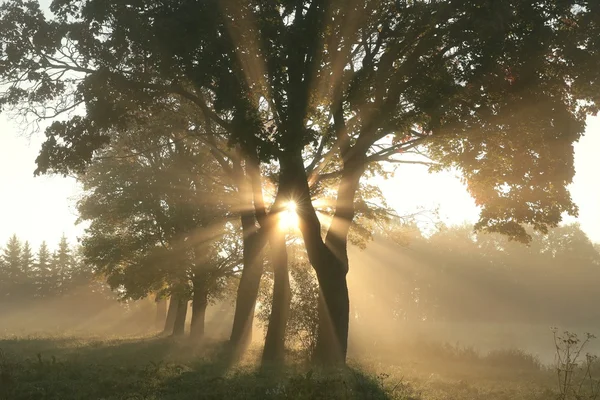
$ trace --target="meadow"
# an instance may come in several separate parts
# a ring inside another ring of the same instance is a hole
[[[384,353],[364,352],[370,356],[350,356],[348,369],[324,371],[308,366],[300,352],[289,351],[285,368],[258,367],[261,348],[254,344],[242,358],[234,358],[224,341],[206,339],[205,343],[193,343],[188,340],[154,335],[121,337],[59,334],[26,335],[6,335],[0,339],[0,400],[140,399],[388,399],[437,400],[456,399],[527,400],[568,399],[577,397],[561,397],[555,365],[542,363],[537,356],[515,348],[507,348],[485,351],[472,347],[435,341],[405,341]],[[596,399],[598,394],[581,391],[582,399]],[[592,373],[599,371],[596,364]]]

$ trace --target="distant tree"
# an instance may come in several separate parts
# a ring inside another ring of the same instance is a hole
[[[600,258],[594,251],[591,242],[577,224],[558,226],[545,235],[527,229],[533,240],[528,247],[510,240],[504,236],[496,234],[473,234],[471,226],[445,228],[428,238],[411,243],[407,249],[394,249],[382,259],[399,259],[406,254],[416,263],[404,266],[405,271],[402,277],[395,278],[388,273],[387,280],[394,283],[401,298],[391,311],[403,315],[402,320],[414,319],[421,320],[461,322],[465,320],[473,322],[536,322],[546,324],[577,323],[586,320],[586,316],[600,315],[593,308],[600,299],[594,284],[600,277],[600,271],[597,266]],[[391,267],[393,262],[383,262]],[[378,297],[376,289],[373,294]]]
[[[54,281],[54,291],[58,294],[65,294],[69,288],[69,283],[74,265],[74,260],[72,252],[66,236],[63,234],[59,241],[57,250],[53,253],[51,263],[52,277]]]
[[[43,241],[40,246],[37,256],[37,262],[35,265],[35,283],[37,296],[42,297],[48,297],[54,294],[55,287],[54,282],[52,266],[52,256],[45,241]]]
[[[30,245],[28,241],[25,241],[22,248],[21,261],[21,269],[23,274],[28,277],[32,276],[33,268],[35,263],[35,259]]]
[[[28,241],[25,241],[22,248],[21,260],[22,282],[22,290],[27,298],[33,298],[35,294],[35,278],[34,274],[35,260],[34,254]]]
[[[21,285],[20,284],[23,280],[24,275],[22,269],[22,245],[15,233],[14,233],[9,239],[0,257],[5,282],[4,283],[4,296],[9,299],[16,299],[20,294]]]

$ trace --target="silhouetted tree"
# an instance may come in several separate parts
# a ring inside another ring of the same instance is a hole
[[[24,274],[22,268],[22,245],[15,233],[9,239],[0,257],[4,280],[4,290],[3,295],[10,300],[17,299],[20,293],[21,285],[24,279]]]
[[[51,265],[53,284],[53,291],[57,294],[63,294],[67,292],[69,288],[69,282],[71,278],[71,274],[74,268],[74,260],[70,246],[65,235],[63,234],[59,241],[57,250],[53,253],[52,258]]]
[[[23,295],[29,299],[33,298],[35,293],[35,288],[34,271],[35,259],[30,245],[28,241],[25,241],[22,248],[21,257],[21,263],[22,287],[21,292],[22,290]]]
[[[121,289],[123,298],[140,299],[152,293],[172,296],[165,331],[169,332],[172,320],[174,335],[183,334],[187,303],[194,298],[193,305],[192,332],[198,338],[203,335],[204,312],[209,300],[219,292],[219,282],[230,274],[233,268],[240,264],[239,256],[227,235],[235,237],[239,235],[237,225],[226,222],[237,214],[231,210],[237,196],[222,168],[210,154],[208,149],[192,137],[186,137],[187,132],[179,132],[178,118],[169,115],[157,119],[152,135],[148,130],[121,134],[102,155],[80,178],[87,192],[79,204],[80,217],[91,222],[82,241],[86,260],[95,266],[97,273],[106,276],[111,287]]]
[[[458,168],[482,213],[476,229],[505,234],[514,239],[530,241],[522,223],[543,231],[558,224],[563,213],[577,214],[567,188],[574,174],[572,145],[584,131],[586,114],[597,112],[600,81],[600,4],[585,0],[523,2],[385,1],[294,0],[285,2],[253,1],[216,1],[173,3],[124,1],[107,6],[104,1],[55,1],[51,7],[57,17],[46,20],[37,3],[15,0],[4,3],[0,11],[0,26],[8,39],[3,44],[0,75],[8,87],[0,102],[17,107],[21,113],[49,118],[85,105],[85,113],[51,125],[46,131],[47,139],[38,158],[38,172],[82,170],[98,148],[109,142],[112,129],[147,122],[153,107],[173,108],[173,104],[192,104],[215,134],[238,143],[248,160],[278,164],[278,191],[272,212],[275,216],[290,197],[296,199],[304,242],[322,292],[317,356],[326,363],[344,363],[346,354],[349,316],[347,238],[355,212],[355,199],[362,175],[376,164],[420,148],[438,163],[437,168]],[[310,193],[325,174],[338,180],[333,218],[325,238]],[[272,219],[257,218],[261,227],[273,227]],[[283,287],[287,275],[281,266]],[[419,162],[409,156],[403,162]],[[284,253],[277,255],[284,265]]]
[[[52,265],[51,254],[45,241],[43,241],[40,246],[37,256],[37,262],[35,265],[35,283],[37,295],[40,297],[48,297],[54,294],[54,287]]]

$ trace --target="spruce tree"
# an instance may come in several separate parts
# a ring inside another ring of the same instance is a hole
[[[38,297],[47,297],[54,293],[54,283],[52,279],[52,265],[51,254],[45,241],[43,241],[38,251],[37,261],[35,271],[35,280],[36,292]]]
[[[15,298],[18,292],[18,285],[21,280],[22,275],[21,270],[21,255],[22,251],[21,244],[15,233],[8,241],[2,254],[0,257],[2,260],[4,274],[2,274],[4,279],[3,290],[4,295],[9,298]]]
[[[64,294],[68,289],[70,277],[73,267],[73,256],[66,237],[63,233],[58,245],[58,249],[53,253],[52,267],[55,284],[55,289],[58,294]]]
[[[21,275],[21,293],[28,298],[32,298],[35,292],[34,273],[34,268],[35,260],[33,252],[30,245],[28,241],[25,241],[22,248],[21,255],[21,263],[20,267]]]

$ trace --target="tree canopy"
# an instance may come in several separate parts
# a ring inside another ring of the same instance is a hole
[[[527,2],[379,1],[362,2],[316,1],[215,1],[164,3],[130,1],[110,5],[100,1],[53,1],[54,18],[46,18],[35,1],[9,1],[2,6],[2,57],[0,73],[8,87],[1,102],[46,118],[85,106],[85,113],[52,124],[38,163],[40,172],[52,169],[61,172],[81,167],[94,151],[109,140],[111,129],[144,120],[147,111],[179,101],[192,101],[207,124],[257,148],[263,159],[278,158],[288,149],[309,146],[316,159],[315,168],[335,155],[345,160],[365,156],[373,161],[408,150],[420,142],[428,145],[434,159],[459,168],[483,213],[478,227],[522,238],[525,234],[518,223],[530,223],[540,229],[557,224],[562,212],[577,213],[565,187],[573,176],[571,144],[583,133],[585,114],[597,111],[599,28],[598,4],[587,0]]]

